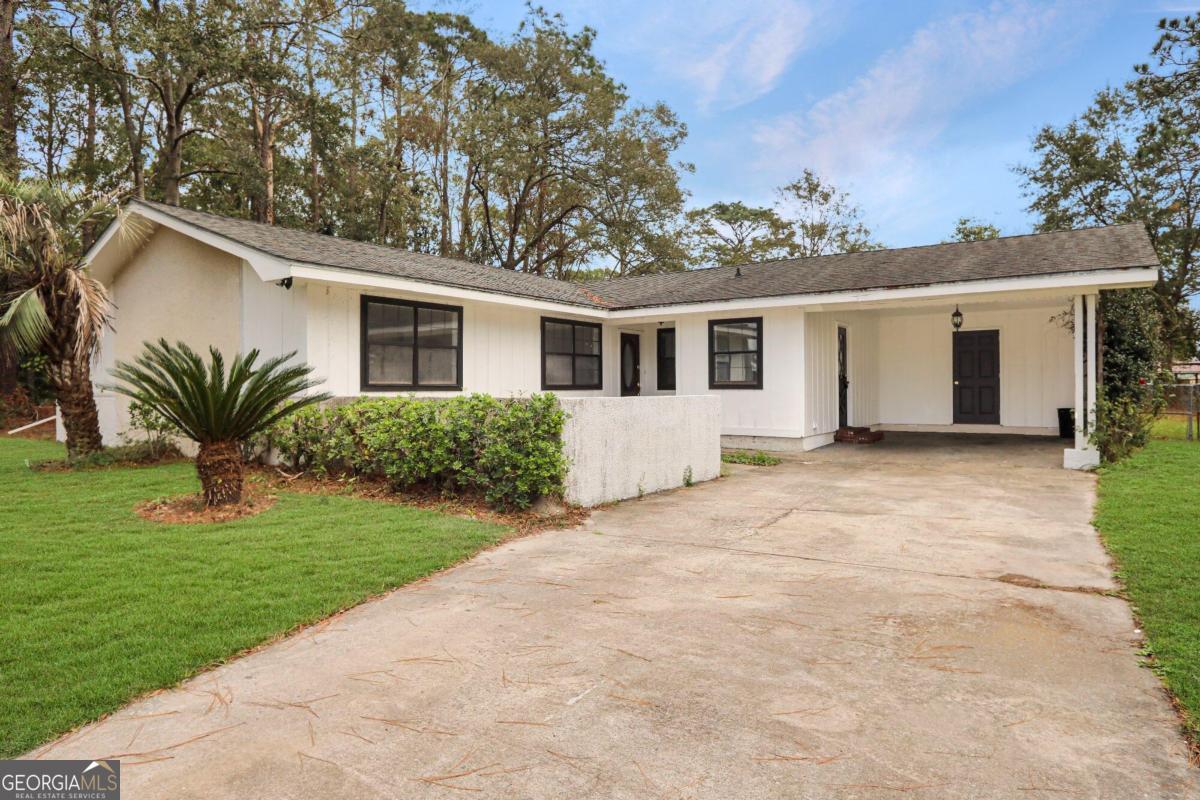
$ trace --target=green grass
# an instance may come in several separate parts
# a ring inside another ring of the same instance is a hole
[[[131,510],[138,501],[198,491],[192,464],[35,473],[25,463],[61,455],[61,447],[48,442],[2,439],[0,443],[0,704],[0,758],[19,754],[77,725],[114,710],[142,693],[175,683],[238,652],[453,563],[502,538],[504,527],[401,506],[343,496],[283,493],[273,508],[255,517],[212,525],[169,525],[144,521]]]
[[[1095,522],[1118,565],[1118,572],[1140,617],[1157,670],[1183,707],[1191,736],[1200,738],[1200,442],[1182,441],[1182,425],[1174,420],[1159,421],[1148,445],[1129,459],[1100,471],[1099,498]]]
[[[723,451],[721,458],[724,463],[742,464],[758,466],[773,466],[781,463],[782,459],[768,453],[761,451],[738,451]]]

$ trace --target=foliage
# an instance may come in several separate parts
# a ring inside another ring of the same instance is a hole
[[[1163,322],[1161,312],[1151,289],[1133,289],[1101,292],[1099,317],[1100,329],[1099,342],[1102,346],[1103,389],[1107,397],[1114,401],[1128,398],[1154,407],[1157,400],[1147,394],[1145,387],[1171,380],[1168,370],[1168,356],[1162,333]]]
[[[1096,403],[1095,425],[1089,435],[1089,441],[1099,452],[1104,463],[1113,463],[1123,460],[1145,445],[1148,440],[1157,412],[1154,401],[1129,395],[1116,396],[1110,399],[1107,391],[1101,391]],[[1142,387],[1149,394],[1150,387]]]
[[[143,352],[132,362],[118,362],[111,373],[120,383],[109,388],[128,397],[148,411],[158,415],[181,434],[201,445],[218,442],[242,442],[298,409],[329,399],[328,393],[301,394],[321,383],[308,378],[313,368],[303,364],[288,365],[295,352],[269,359],[258,365],[258,349],[235,357],[226,372],[224,356],[214,347],[210,347],[210,358],[207,366],[196,352],[182,342],[171,344],[162,338],[156,343],[147,343]]]
[[[809,257],[838,253],[858,252],[879,249],[883,246],[871,240],[873,235],[863,221],[861,209],[851,201],[847,193],[824,181],[813,170],[805,169],[801,177],[777,190],[780,208],[785,211],[793,230],[792,256]]]
[[[1135,608],[1156,671],[1178,700],[1190,735],[1200,737],[1200,649],[1200,524],[1193,510],[1200,504],[1200,444],[1180,440],[1162,441],[1158,431],[1144,449],[1118,464],[1100,468],[1095,524],[1117,565],[1117,573]]]
[[[20,359],[18,370],[18,382],[33,403],[38,404],[53,402],[55,395],[54,388],[49,376],[49,359],[41,353],[30,353]]]
[[[726,463],[760,466],[775,466],[782,462],[780,458],[763,451],[722,451],[721,460]]]
[[[467,558],[504,537],[508,531],[501,526],[396,504],[352,497],[280,491],[274,507],[258,515],[206,526],[151,523],[133,512],[138,503],[195,492],[197,480],[187,463],[89,471],[31,472],[24,463],[49,458],[58,450],[52,442],[0,439],[0,547],[5,573],[21,578],[0,581],[0,639],[4,669],[4,701],[0,706],[0,757],[14,757],[160,688],[169,687],[252,648]]]
[[[1046,126],[1034,138],[1035,163],[1018,169],[1031,200],[1030,209],[1041,217],[1040,230],[1134,222],[1145,224],[1162,266],[1162,276],[1156,290],[1164,322],[1163,335],[1174,358],[1187,358],[1196,352],[1199,321],[1188,300],[1200,291],[1200,196],[1193,190],[1200,178],[1200,89],[1197,48],[1200,39],[1197,18],[1163,22],[1164,36],[1155,49],[1156,68],[1141,66],[1138,77],[1123,86],[1101,90],[1084,113],[1061,128]]]
[[[777,212],[769,208],[751,207],[737,201],[715,203],[706,207],[689,211],[686,218],[691,239],[691,251],[697,265],[732,265],[788,257],[794,251],[793,228]]]
[[[34,469],[42,471],[57,471],[63,469],[91,469],[121,466],[143,466],[181,459],[183,455],[174,444],[168,440],[159,442],[143,441],[133,441],[117,446],[107,447],[97,451],[64,459],[57,458],[31,463]]]
[[[527,399],[500,400],[483,394],[426,401],[408,397],[362,400],[325,409],[309,408],[278,422],[269,433],[269,442],[292,469],[312,470],[316,475],[347,474],[384,478],[397,488],[430,483],[449,493],[460,490],[476,491],[495,506],[526,508],[542,495],[561,493],[566,466],[560,443],[564,414],[553,394],[535,395]]]
[[[970,217],[961,217],[956,222],[950,242],[962,242],[979,241],[998,238],[1002,235],[1000,229],[995,225]]]
[[[172,437],[178,433],[177,429],[164,415],[142,402],[134,401],[129,404],[129,429],[121,435],[126,445],[142,445],[152,453],[178,452],[178,448],[173,444]]]

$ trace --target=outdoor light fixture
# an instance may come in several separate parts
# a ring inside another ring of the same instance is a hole
[[[957,305],[951,316],[952,326],[957,331],[960,329],[963,323],[963,315]]]

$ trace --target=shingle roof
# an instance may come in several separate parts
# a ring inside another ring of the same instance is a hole
[[[1101,270],[1160,266],[1144,226],[1135,223],[1122,225],[998,238],[987,240],[823,256],[614,279],[587,285],[616,307],[627,308],[774,296],[905,287]]]
[[[877,289],[1102,270],[1158,267],[1158,260],[1145,230],[1139,223],[957,243],[773,261],[590,282],[582,285],[453,259],[225,217],[141,200],[132,201],[243,245],[288,261],[405,278],[435,284],[603,309],[618,309],[791,295]]]
[[[385,275],[441,285],[598,308],[606,307],[590,290],[579,284],[427,254],[418,253],[316,233],[221,216],[144,200],[132,200],[132,204],[141,204],[177,219],[251,248],[288,261]]]

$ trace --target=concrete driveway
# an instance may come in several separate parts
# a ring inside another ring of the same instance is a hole
[[[836,446],[769,468],[741,468],[719,481],[598,511],[585,528],[519,540],[129,708],[41,752],[42,757],[92,758],[122,753],[126,798],[481,797],[926,798],[1155,798],[1196,796],[1199,789],[1173,714],[1153,674],[1138,665],[1134,627],[1127,603],[1102,593],[1113,586],[1107,560],[1089,524],[1094,478],[1057,469],[1060,444],[891,435],[880,446]]]

